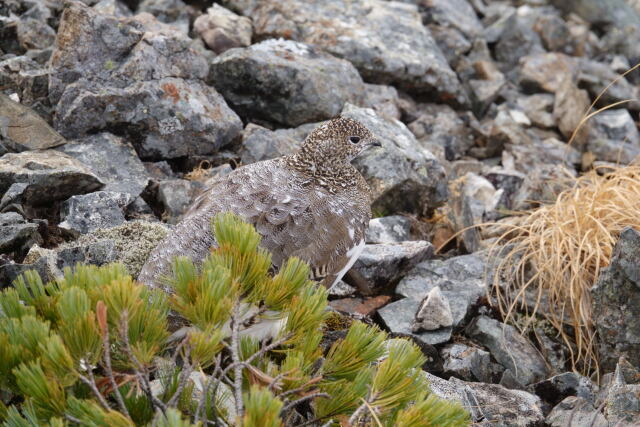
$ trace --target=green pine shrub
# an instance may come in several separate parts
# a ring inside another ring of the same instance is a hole
[[[459,405],[438,399],[430,391],[420,368],[426,360],[414,344],[406,340],[388,340],[386,334],[375,327],[353,321],[344,339],[337,341],[324,353],[320,344],[327,313],[327,291],[309,280],[309,267],[295,257],[287,261],[276,275],[271,273],[271,255],[259,246],[260,238],[254,229],[231,214],[217,216],[213,223],[219,244],[199,269],[187,258],[175,259],[172,278],[166,278],[175,292],[170,296],[136,283],[119,264],[100,267],[82,265],[66,270],[63,279],[45,284],[35,272],[28,272],[0,294],[0,420],[4,426],[63,426],[67,425],[112,426],[148,425],[173,427],[198,425],[241,426],[339,425],[346,426],[468,426],[469,416]],[[257,340],[256,326],[271,324],[270,333]]]

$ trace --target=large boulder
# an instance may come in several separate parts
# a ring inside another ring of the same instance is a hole
[[[289,0],[275,1],[261,0],[225,0],[226,4],[253,18],[255,35],[260,38],[281,37],[316,45],[334,55],[348,60],[356,66],[365,80],[375,83],[394,84],[411,91],[435,94],[440,100],[457,104],[467,104],[467,97],[455,73],[449,66],[446,59],[428,30],[422,23],[421,17],[415,5],[377,0],[327,0],[323,1]]]
[[[65,144],[66,140],[57,132],[52,128],[37,114],[31,109],[19,103],[0,93],[0,154],[3,151],[11,151],[18,152],[28,150],[38,150],[52,148]]]
[[[609,266],[601,271],[598,281],[591,291],[593,301],[592,312],[593,323],[598,333],[598,340],[600,364],[603,370],[610,371],[614,369],[620,356],[624,356],[633,366],[640,366],[640,266],[638,262],[638,254],[640,254],[640,232],[630,228],[625,228],[622,232],[613,252]]]
[[[66,138],[76,138],[103,130],[131,136],[140,155],[145,158],[173,158],[182,156],[211,154],[237,137],[242,129],[241,121],[215,89],[202,82],[207,73],[207,62],[191,46],[192,41],[169,26],[159,23],[151,15],[143,14],[130,18],[118,18],[100,14],[78,2],[70,1],[62,14],[56,45],[51,59],[50,98],[52,105],[56,105],[54,125]]]
[[[290,126],[332,118],[339,114],[346,102],[360,103],[365,89],[364,84],[357,70],[349,62],[332,56],[315,47],[294,41],[270,39],[246,48],[238,48],[229,50],[217,57],[211,62],[208,80],[225,98],[238,113],[244,117],[270,120]]]

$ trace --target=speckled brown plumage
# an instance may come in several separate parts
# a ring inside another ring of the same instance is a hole
[[[179,224],[152,253],[142,269],[138,280],[150,286],[160,286],[159,277],[168,273],[173,258],[180,255],[189,256],[197,262],[202,261],[216,241],[210,230],[210,219],[220,212],[231,211],[255,226],[263,238],[261,245],[273,253],[273,263],[277,267],[289,256],[298,256],[309,263],[316,278],[328,287],[342,277],[355,261],[364,245],[364,233],[371,216],[369,188],[361,175],[351,164],[351,160],[368,147],[379,144],[368,130],[356,120],[337,117],[312,131],[295,154],[240,167],[219,180],[199,196]]]

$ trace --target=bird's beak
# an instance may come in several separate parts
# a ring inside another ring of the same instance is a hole
[[[380,147],[382,146],[381,142],[377,139],[373,139],[370,143],[369,145],[373,147]]]

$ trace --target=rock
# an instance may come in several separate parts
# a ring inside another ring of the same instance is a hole
[[[553,408],[544,421],[551,427],[582,426],[607,427],[610,425],[602,414],[594,408],[593,404],[581,397],[569,396]]]
[[[592,100],[600,95],[599,103],[595,106],[606,106],[616,102],[625,101],[624,107],[635,111],[640,110],[640,102],[637,101],[640,90],[637,86],[631,84],[626,78],[619,75],[607,64],[591,60],[587,58],[577,58],[577,65],[578,72],[577,77],[577,85],[582,88],[587,89]],[[603,93],[605,88],[608,89]]]
[[[508,370],[520,384],[525,385],[540,381],[546,377],[547,369],[544,360],[538,351],[531,343],[521,336],[513,326],[504,324],[482,315],[472,320],[466,329],[466,336],[487,347],[494,358]]]
[[[22,18],[17,21],[17,35],[20,45],[24,50],[35,49],[43,49],[52,45],[55,41],[56,33],[51,27],[44,22],[39,20],[26,17],[28,18]]]
[[[20,214],[13,212],[8,212],[4,213],[0,213],[0,253],[21,252],[28,248],[34,244],[42,244],[42,238],[38,231],[40,224],[27,222]]]
[[[415,315],[414,321],[412,325],[412,332],[417,333],[423,330],[427,331],[431,331],[452,326],[453,320],[450,306],[448,300],[443,295],[439,287],[435,286],[425,297]]]
[[[146,12],[156,17],[162,23],[170,24],[181,32],[186,35],[189,31],[190,25],[197,13],[193,7],[186,4],[181,0],[142,0],[138,7],[137,13]]]
[[[303,0],[285,0],[277,2],[247,2],[243,0],[229,0],[224,3],[242,11],[243,15],[252,17],[254,21],[254,32],[258,38],[281,37],[316,45],[334,55],[348,60],[356,66],[363,78],[372,83],[396,85],[406,90],[424,93],[433,93],[440,100],[461,105],[467,104],[467,97],[456,75],[447,63],[446,59],[425,27],[415,5],[377,0],[332,0],[324,2],[310,2]]]
[[[87,244],[81,244],[73,243],[66,245],[57,252],[57,259],[56,264],[59,271],[61,271],[65,268],[73,268],[79,263],[89,264],[98,266],[117,261],[117,254],[114,241],[108,239]]]
[[[280,129],[273,131],[249,122],[244,131],[242,137],[242,145],[240,151],[241,160],[243,164],[247,164],[291,154],[297,150],[306,135],[302,136],[299,140],[294,139],[296,136],[292,130],[286,129]],[[308,127],[310,132],[313,126],[303,126]]]
[[[530,96],[522,96],[517,98],[517,104],[531,121],[531,123],[535,126],[543,128],[550,128],[555,126],[556,121],[552,113],[555,100],[554,96],[550,94],[535,94]]]
[[[354,287],[353,287],[341,280],[340,280],[328,289],[328,293],[330,297],[348,297],[354,295],[358,290]]]
[[[569,140],[582,120],[588,113],[591,103],[588,94],[585,90],[580,89],[568,78],[559,84],[557,89],[553,111],[553,115],[557,123],[558,128],[564,137]],[[585,143],[585,138],[592,120],[583,124],[580,130],[574,138],[574,145],[580,147]]]
[[[538,396],[553,406],[557,405],[568,396],[576,396],[584,399],[591,405],[595,404],[595,393],[598,387],[592,383],[589,379],[573,372],[566,372],[537,383],[532,385],[532,388]]]
[[[574,48],[571,43],[571,33],[569,27],[562,18],[554,14],[546,14],[537,18],[533,28],[539,35],[542,40],[544,47],[549,51],[553,51],[562,52],[568,54],[574,54]]]
[[[186,212],[191,205],[196,196],[202,191],[204,186],[198,182],[181,179],[160,181],[158,192],[158,199],[164,209],[162,216],[165,220],[171,224],[175,224],[179,221],[182,214]]]
[[[484,27],[483,36],[488,43],[496,43],[505,31],[506,28],[513,25],[516,18],[516,8],[504,3],[493,3],[487,5],[481,13],[484,15],[483,23]]]
[[[469,38],[474,38],[480,36],[483,30],[483,27],[472,7],[467,0],[422,0],[417,2],[424,21],[428,23],[435,23],[440,25],[453,27]]]
[[[568,170],[572,169],[574,165],[579,165],[581,161],[581,153],[573,146],[554,138],[548,138],[543,140],[533,139],[531,144],[506,144],[502,156],[502,163],[506,171],[514,170],[523,174],[526,174],[525,181],[530,178],[537,172],[541,172],[551,166],[562,165]],[[556,172],[555,177],[559,177],[562,175]]]
[[[42,121],[41,117],[50,122],[51,109],[48,99],[48,82],[49,74],[47,70],[27,56],[17,56],[0,61],[0,90],[7,95],[17,96],[20,106],[12,105],[5,97],[0,97],[0,111],[5,111],[7,116],[19,121]],[[42,136],[46,142],[56,138],[46,132]],[[24,132],[23,126],[19,126],[17,130],[20,135]],[[34,110],[36,114],[27,111],[26,106]],[[57,134],[57,138],[62,138]]]
[[[453,109],[445,105],[427,104],[423,106],[423,112],[416,120],[411,122],[408,127],[418,140],[424,145],[428,144],[439,147],[444,153],[444,158],[449,161],[458,159],[464,156],[470,147],[474,145],[474,140],[468,125]]]
[[[134,198],[140,195],[149,182],[150,177],[132,146],[126,143],[120,138],[108,133],[100,133],[73,141],[60,148],[59,150],[77,159],[89,168],[105,185],[102,190],[112,192],[129,193]]]
[[[102,228],[111,228],[125,222],[124,209],[134,200],[130,194],[107,191],[100,191],[71,197],[62,204],[60,215],[62,222],[60,222],[59,227],[74,234],[86,234]]]
[[[71,156],[52,150],[26,152],[6,154],[0,158],[0,194],[5,193],[12,185],[21,186],[20,194],[23,202],[29,205],[40,205],[60,200],[64,200],[73,195],[82,194],[97,190],[103,186],[102,181],[87,168]],[[0,204],[0,209],[7,205],[3,200]]]
[[[412,326],[416,313],[420,307],[421,301],[413,298],[405,298],[391,303],[377,310],[385,326],[393,333],[399,336],[406,336],[411,338],[421,345],[427,344],[434,345],[446,342],[451,338],[452,331],[452,327],[443,328],[433,331],[429,331],[414,333]]]
[[[474,110],[483,114],[489,107],[499,96],[501,91],[506,84],[506,80],[503,73],[499,70],[496,64],[490,59],[480,59],[473,62],[474,73],[472,77],[468,79],[468,84],[471,89],[473,97],[472,98],[474,105]]]
[[[128,17],[132,15],[132,13],[128,6],[121,0],[101,0],[93,6],[94,10],[101,14],[105,14],[112,15],[118,17]]]
[[[471,42],[458,30],[452,27],[430,24],[427,27],[439,48],[452,68],[455,68],[463,56],[469,52],[472,47]]]
[[[472,347],[462,344],[447,344],[441,351],[441,355],[444,361],[443,369],[446,375],[452,376],[467,381],[491,382],[492,378],[490,355],[489,353],[478,348]]]
[[[640,16],[623,0],[552,0],[551,3],[566,13],[576,13],[591,24],[625,26],[630,25],[640,26]]]
[[[203,40],[210,49],[219,54],[231,48],[244,47],[251,45],[252,25],[250,18],[240,16],[217,4],[213,4],[213,6],[207,9],[207,13],[200,16],[194,21],[194,30]]]
[[[411,220],[406,217],[398,215],[370,219],[369,226],[365,233],[365,241],[369,244],[392,243],[399,243],[411,240]]]
[[[65,139],[51,127],[31,109],[11,100],[8,96],[0,94],[0,145],[7,151],[18,152],[28,150],[41,150],[56,147],[66,143]]]
[[[520,13],[523,9],[519,9],[517,14],[511,15],[501,34],[495,47],[495,53],[496,59],[509,67],[517,65],[519,60],[525,56],[544,52],[541,39],[538,34],[533,28],[534,19],[533,14],[526,14]]]
[[[475,254],[455,257],[445,260],[428,260],[419,264],[402,279],[396,289],[396,293],[419,303],[428,292],[439,286],[443,294],[449,301],[453,317],[453,326],[459,325],[466,315],[471,306],[476,303],[479,298],[485,295],[485,266],[486,260],[480,255]]]
[[[433,246],[427,241],[406,241],[399,243],[367,244],[350,271],[356,273],[355,283],[362,294],[367,295],[374,295],[393,287],[400,278],[419,263],[433,256]]]
[[[601,271],[595,286],[591,289],[592,299],[592,318],[599,337],[598,348],[601,368],[606,371],[614,370],[619,357],[624,356],[633,366],[640,366],[640,267],[637,261],[637,256],[640,250],[640,232],[628,227],[621,232],[620,237],[614,248],[609,265]]]
[[[200,81],[207,75],[207,62],[191,48],[191,40],[145,14],[119,19],[111,16],[101,15],[77,2],[69,1],[61,17],[59,35],[51,61],[50,100],[56,107],[54,125],[59,132],[69,138],[78,138],[84,135],[101,131],[130,135],[140,156],[144,158],[171,158],[215,153],[223,145],[230,143],[239,135],[242,126],[240,120],[215,90]],[[103,31],[96,28],[113,29]]]
[[[0,289],[10,285],[21,275],[30,270],[34,270],[43,278],[48,277],[48,268],[44,259],[42,259],[37,262],[32,264],[16,263],[11,262],[4,264],[0,264]]]
[[[494,206],[497,209],[505,209],[510,210],[514,208],[516,199],[526,177],[524,174],[514,170],[508,170],[504,168],[495,167],[486,172],[485,175],[486,179],[498,190],[494,197],[499,198]]]
[[[292,41],[271,39],[242,49],[232,49],[215,58],[210,65],[208,81],[219,91],[236,111],[244,117],[255,118],[273,121],[291,126],[332,118],[339,114],[346,102],[360,103],[364,85],[356,69],[347,61],[336,58],[312,46]]]
[[[526,90],[543,90],[554,94],[565,80],[576,81],[577,71],[577,66],[571,58],[561,53],[538,53],[522,57],[519,62],[520,72],[520,85]]]
[[[623,382],[610,386],[605,403],[605,412],[607,420],[613,425],[618,426],[636,426],[637,422],[640,418],[640,385],[636,384],[628,385]]]
[[[355,160],[354,164],[363,175],[371,188],[373,196],[372,210],[387,214],[402,212],[425,214],[444,203],[447,196],[446,180],[444,168],[428,150],[421,148],[413,135],[401,122],[376,115],[371,109],[358,108],[348,104],[343,111],[344,115],[360,121],[375,135],[382,144],[382,148],[369,150]]]
[[[601,112],[594,116],[590,121],[590,127],[588,135],[587,149],[594,154],[598,160],[606,161],[625,165],[630,163],[640,155],[640,134],[632,117],[626,109],[610,109]]]
[[[460,402],[471,415],[474,424],[490,426],[518,426],[525,427],[542,425],[544,418],[541,401],[537,396],[521,390],[511,390],[495,384],[467,382],[454,378],[447,381],[428,373],[424,372],[432,392],[443,399]]]
[[[373,109],[378,115],[392,119],[400,120],[401,116],[399,105],[399,96],[397,91],[393,86],[370,84],[365,83],[365,98],[363,102],[363,106]]]
[[[346,298],[330,301],[329,306],[333,309],[342,312],[354,315],[366,316],[370,316],[374,314],[376,310],[388,303],[392,297],[385,295],[379,295],[381,296],[359,298],[361,297],[351,298]]]

